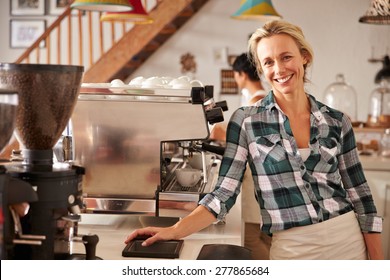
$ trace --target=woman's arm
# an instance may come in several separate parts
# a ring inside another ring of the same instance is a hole
[[[360,162],[357,150],[355,136],[349,119],[343,116],[343,124],[342,151],[343,155],[338,158],[341,163],[340,173],[342,177],[344,185],[354,206],[354,210],[361,226],[366,247],[369,259],[375,260],[373,259],[383,260],[384,256],[382,246],[381,234],[383,221],[378,215],[370,189],[365,178],[363,168]]]
[[[369,259],[374,260],[383,260],[384,258],[383,250],[382,249],[381,234],[377,233],[363,233],[364,238],[367,250],[369,257]]]
[[[341,142],[340,154],[338,157],[339,165],[339,169],[344,188],[345,188],[352,203],[354,210],[357,215],[362,232],[378,233],[382,232],[382,226],[383,222],[381,217],[378,215],[374,200],[370,189],[366,180],[362,164],[361,164],[357,150],[355,137],[350,119],[344,115],[342,119],[342,130],[340,144]]]
[[[159,240],[177,240],[187,236],[193,233],[197,232],[206,227],[216,220],[213,214],[205,207],[200,205],[191,213],[187,216],[182,219],[174,225],[170,227],[149,227],[138,229],[134,231],[126,238],[125,243],[129,243],[133,239],[140,235],[150,235],[151,237],[145,240],[142,245],[144,246],[148,246]]]

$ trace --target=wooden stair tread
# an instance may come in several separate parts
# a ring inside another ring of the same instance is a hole
[[[155,19],[154,24],[135,26],[130,30],[88,70],[84,74],[83,82],[91,83],[96,82],[109,82],[114,79],[120,79],[125,80],[134,72],[155,52],[189,20],[209,0],[177,0],[173,1],[160,1],[156,8],[150,12],[150,16]]]

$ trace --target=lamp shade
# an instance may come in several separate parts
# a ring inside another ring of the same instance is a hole
[[[102,21],[113,21],[132,22],[136,24],[146,24],[153,23],[153,18],[149,16],[147,12],[145,10],[141,2],[141,0],[129,0],[129,4],[133,7],[133,10],[124,12],[107,12],[102,15],[100,19]]]
[[[359,20],[359,22],[363,23],[376,24],[390,24],[390,0],[371,0],[371,3],[369,8],[366,12],[364,16],[362,16]]]
[[[264,20],[262,21],[269,20],[280,19],[281,17],[274,8],[272,4],[271,0],[242,0],[240,7],[231,17],[235,19],[252,20]]]
[[[128,0],[76,0],[71,4],[71,8],[75,8],[75,9],[92,11],[111,12],[128,11],[132,10],[132,6],[130,5]]]

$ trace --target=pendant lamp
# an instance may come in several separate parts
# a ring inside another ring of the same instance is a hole
[[[235,19],[250,20],[260,20],[265,21],[279,19],[281,18],[281,15],[277,13],[272,4],[271,0],[241,0],[240,8],[231,16]]]
[[[359,22],[363,23],[374,24],[390,24],[390,0],[371,0],[371,3],[369,8],[366,12],[364,16],[362,16],[359,20]]]
[[[113,12],[128,11],[132,10],[132,6],[130,5],[128,0],[76,0],[71,4],[71,8],[75,8],[75,9],[92,11],[109,12]]]
[[[149,16],[147,12],[145,10],[141,2],[141,0],[129,0],[129,4],[133,7],[133,10],[124,12],[107,12],[102,15],[100,19],[102,21],[112,21],[131,22],[135,24],[149,24],[154,22],[153,18]]]

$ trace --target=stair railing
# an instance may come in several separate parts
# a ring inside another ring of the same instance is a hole
[[[129,30],[133,27],[133,23],[119,22],[101,22],[100,19],[102,13],[94,11],[86,11],[72,10],[69,5],[64,11],[45,31],[14,63],[64,64],[71,65],[83,65],[86,69],[93,65],[97,60]]]

